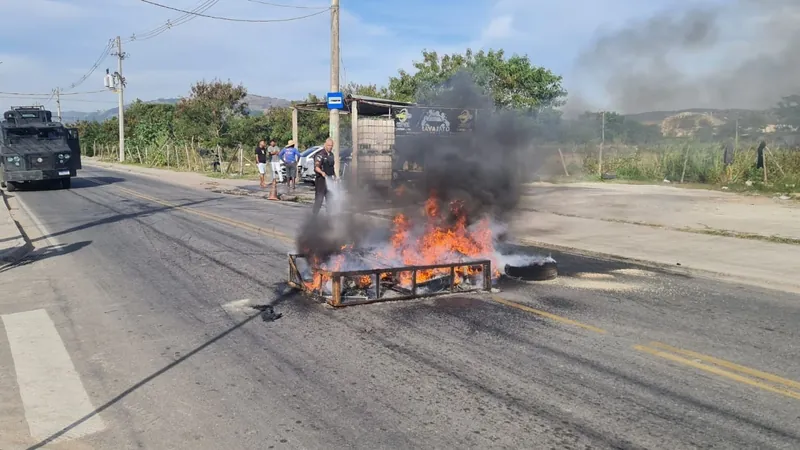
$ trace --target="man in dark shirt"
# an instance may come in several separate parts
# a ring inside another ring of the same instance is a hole
[[[267,159],[266,140],[260,140],[258,145],[255,150],[256,160],[256,165],[257,165],[260,177],[260,186],[265,189],[266,185],[265,178],[266,171]]]
[[[318,152],[314,158],[314,170],[316,175],[315,182],[315,196],[313,210],[313,214],[317,215],[322,206],[323,200],[328,199],[329,190],[326,182],[330,179],[332,182],[335,178],[334,163],[334,156],[331,152],[333,145],[333,140],[329,138],[325,141],[323,149]]]

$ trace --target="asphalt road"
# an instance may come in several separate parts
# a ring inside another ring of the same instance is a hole
[[[291,238],[309,208],[180,188],[151,178],[87,168],[68,191],[26,191],[10,194],[14,214],[38,249],[23,263],[0,270],[5,293],[0,304],[0,449],[39,448],[70,449],[358,448],[362,449],[447,448],[670,449],[699,448],[800,449],[800,381],[800,297],[565,254],[556,254],[562,275],[556,282],[530,284],[506,281],[496,296],[462,295],[333,310],[284,288]],[[283,316],[266,322],[252,306],[270,304]]]

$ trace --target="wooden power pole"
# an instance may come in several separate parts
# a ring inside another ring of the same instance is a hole
[[[340,74],[340,61],[339,34],[340,27],[339,12],[339,0],[331,0],[331,61],[330,84],[330,92],[339,92],[340,88],[339,76]],[[333,149],[335,164],[335,174],[338,179],[340,172],[340,131],[339,133],[340,118],[338,109],[330,109],[329,132],[334,144]]]

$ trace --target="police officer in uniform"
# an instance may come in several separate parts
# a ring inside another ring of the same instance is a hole
[[[323,149],[318,152],[314,158],[314,168],[316,176],[315,181],[315,197],[313,209],[313,214],[317,215],[322,206],[323,200],[328,199],[329,192],[327,186],[327,180],[335,180],[335,172],[334,167],[335,161],[333,153],[332,155],[333,140],[329,138],[325,141]]]

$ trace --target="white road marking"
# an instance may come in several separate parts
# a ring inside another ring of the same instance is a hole
[[[51,247],[54,247],[60,244],[55,236],[54,237],[47,228],[31,210],[26,206],[24,201],[18,196],[16,196],[17,203],[21,211],[28,216],[33,223],[39,230],[41,234],[41,240]]]
[[[45,310],[40,309],[32,311],[3,315],[2,320],[5,327],[13,360],[26,418],[32,437],[38,440],[46,439],[81,420],[95,410],[58,332],[53,322]],[[97,414],[66,431],[57,441],[77,438],[104,430],[106,425]]]

